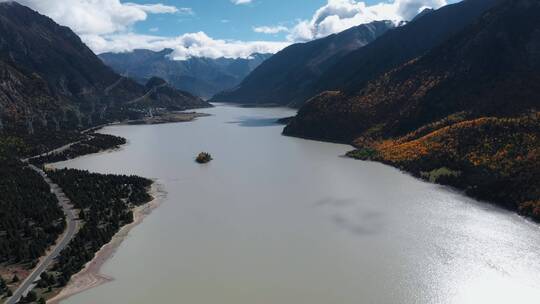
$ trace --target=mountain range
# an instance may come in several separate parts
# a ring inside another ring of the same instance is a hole
[[[0,7],[0,127],[6,130],[26,131],[32,133],[36,130],[88,127],[101,123],[127,117],[146,107],[171,107],[175,109],[210,106],[206,102],[186,92],[162,92],[166,85],[155,88],[163,94],[149,94],[148,88],[128,78],[120,76],[102,62],[69,28],[58,25],[51,19],[15,2],[2,2]],[[164,104],[160,99],[165,95],[169,95]]]
[[[540,219],[540,106],[540,2],[535,0],[504,0],[494,6],[469,25],[426,53],[419,56],[364,82],[362,75],[348,79],[342,91],[326,91],[308,101],[283,131],[288,135],[351,143],[358,148],[349,155],[357,158],[381,161],[408,171],[420,177],[462,188],[471,195],[496,202],[535,218]],[[468,0],[460,7],[465,7],[488,1]],[[417,22],[436,15],[436,11],[420,18]]]
[[[353,91],[359,89],[369,79],[394,67],[423,54],[433,47],[441,43],[463,28],[476,20],[482,13],[496,4],[500,0],[465,0],[465,1],[444,7],[438,10],[424,10],[411,21],[395,28],[391,22],[376,22],[355,27],[341,33],[307,43],[294,45],[279,52],[249,75],[236,89],[218,95],[212,100],[217,101],[261,104],[268,103],[298,107],[311,97],[326,90],[340,90]]]
[[[205,114],[166,112],[213,106],[203,99],[218,93],[210,100],[260,106],[278,105],[300,108],[295,116],[282,119],[285,135],[352,145],[345,157],[382,163],[428,181],[454,187],[472,197],[495,203],[540,223],[540,0],[466,0],[434,10],[426,8],[407,24],[382,21],[361,25],[311,42],[294,44],[274,55],[254,54],[249,59],[205,58],[173,60],[173,49],[95,55],[72,30],[16,2],[0,2],[0,296],[8,302],[44,303],[46,297],[55,296],[93,259],[121,228],[139,218],[133,208],[153,201],[152,181],[135,176],[103,175],[86,171],[46,168],[48,164],[125,145],[127,139],[95,132],[101,125],[112,122],[153,123],[148,115],[160,122],[185,121]],[[462,196],[437,195],[448,190],[386,178],[386,172],[373,185],[382,195],[391,186],[423,192],[417,200],[405,199],[419,210],[441,203],[441,196],[457,202],[419,214],[434,216],[435,224],[453,216],[463,223],[462,214],[479,210],[467,207]],[[375,218],[375,228],[395,218],[397,204],[384,204],[382,216],[371,211],[369,194],[360,205],[338,210],[338,223],[351,220],[354,237],[374,234],[355,223]],[[446,225],[434,246],[463,242],[473,243],[493,232],[484,224],[465,230],[457,226],[458,237],[449,239]],[[336,189],[345,189],[331,178],[340,173],[345,179],[357,176],[338,167],[312,163],[328,158],[312,157],[307,173],[325,175],[323,181]],[[514,218],[507,220],[509,234],[496,239],[518,245],[519,254],[530,254],[524,249],[537,248],[533,238],[515,238],[529,230],[513,229]],[[196,138],[195,146],[214,140],[195,128],[174,135],[164,141],[182,140],[183,135]],[[316,149],[319,145],[301,145],[295,140],[286,142],[294,148],[281,150],[281,154]],[[490,209],[470,219],[492,221],[502,215]],[[227,155],[212,165],[187,172],[220,171]],[[147,140],[140,150],[152,158],[158,157],[154,150],[155,141]],[[214,119],[210,125],[221,129],[239,119]],[[153,128],[144,138],[171,135],[162,128]],[[238,144],[227,136],[209,146]],[[238,160],[262,157],[242,149]],[[458,244],[459,258],[469,259],[466,245]],[[175,170],[194,160],[182,154]],[[278,152],[270,143],[263,147],[267,156]],[[486,264],[479,251],[474,247],[472,258]],[[275,118],[269,119],[274,127],[265,129],[277,136]],[[443,254],[441,263],[452,262],[453,255]],[[134,4],[149,10],[161,7]],[[309,202],[316,197],[304,191]],[[439,213],[458,207],[459,212]],[[367,166],[356,166],[354,170],[365,170]],[[248,119],[257,114],[249,109]],[[243,191],[241,179],[236,190]],[[379,173],[370,167],[367,174]],[[261,128],[241,128],[253,132]],[[248,143],[255,146],[266,140]]]
[[[455,186],[474,196],[494,202],[540,220],[540,2],[536,0],[466,0],[435,10],[425,10],[408,23],[397,26],[392,22],[381,21],[355,27],[340,33],[306,43],[294,44],[266,60],[267,55],[255,55],[246,60],[192,58],[186,61],[169,60],[172,50],[158,52],[139,50],[125,54],[103,54],[100,60],[70,29],[58,25],[50,19],[14,2],[0,3],[0,131],[30,132],[81,128],[142,115],[150,108],[166,108],[176,110],[210,106],[207,102],[175,87],[190,86],[192,91],[199,85],[201,95],[209,93],[207,84],[201,85],[201,78],[210,79],[223,87],[230,85],[255,68],[235,89],[217,94],[212,100],[257,105],[286,105],[300,108],[297,115],[288,120],[284,135],[353,144],[355,148],[348,156],[386,163],[431,181]],[[109,68],[103,61],[114,66],[123,76]]]
[[[292,45],[277,53],[257,68],[237,87],[231,90],[223,92],[215,96],[211,101],[251,104],[274,104],[295,106],[301,104],[304,100],[312,95],[311,87],[315,81],[344,56],[350,52],[368,44],[395,26],[391,21],[378,21],[367,24],[356,26],[337,34],[305,43],[299,43]]]
[[[187,91],[194,95],[207,99],[219,92],[235,87],[252,71],[271,56],[271,54],[253,54],[248,58],[216,58],[192,57],[186,60],[173,60],[173,49],[165,49],[158,52],[142,49],[138,49],[131,52],[119,53],[104,53],[99,55],[103,62],[111,67],[118,73],[129,76],[143,84],[152,77],[159,77],[164,79],[177,89]]]

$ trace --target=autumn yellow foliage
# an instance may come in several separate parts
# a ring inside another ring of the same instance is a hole
[[[360,149],[350,153],[349,156],[383,162],[406,170],[417,176],[434,181],[448,184],[464,189],[472,195],[485,199],[492,200],[532,217],[540,220],[540,114],[536,112],[523,116],[511,118],[486,117],[464,120],[462,115],[449,117],[421,128],[398,138],[375,139],[359,138],[354,142]],[[434,172],[450,172],[453,174],[431,174]]]

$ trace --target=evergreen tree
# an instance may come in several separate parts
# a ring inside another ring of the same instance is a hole
[[[27,302],[33,302],[37,300],[37,296],[35,292],[34,291],[30,291],[24,299]]]

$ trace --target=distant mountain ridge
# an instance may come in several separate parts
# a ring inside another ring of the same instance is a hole
[[[505,11],[498,7],[498,16],[488,12],[483,16],[480,23],[474,23],[428,53],[404,64],[372,80],[359,93],[349,94],[337,91],[327,92],[315,97],[299,111],[298,115],[286,129],[286,133],[293,134],[306,126],[304,135],[343,141],[351,141],[373,126],[377,126],[379,136],[397,136],[406,134],[424,125],[444,118],[455,113],[466,113],[471,117],[488,116],[516,116],[530,109],[540,108],[540,23],[540,18],[534,20],[535,9],[539,6],[530,6],[531,13],[520,10],[521,15],[516,13],[517,9]],[[507,2],[516,1],[535,1],[533,0],[507,0]],[[512,23],[508,22],[513,18],[517,19]]]
[[[346,92],[356,92],[362,89],[366,82],[395,67],[424,54],[433,48],[439,45],[477,20],[482,14],[503,0],[465,0],[460,2],[442,7],[433,11],[424,11],[412,21],[403,26],[388,32],[372,43],[365,47],[349,53],[329,69],[318,80],[312,88],[313,95],[328,90],[340,90]]]
[[[111,67],[118,73],[130,76],[142,83],[155,76],[162,78],[178,89],[186,91],[206,99],[221,91],[235,87],[252,71],[263,62],[272,56],[271,54],[253,54],[248,58],[219,58],[215,59],[198,57],[193,57],[186,60],[171,60],[172,49],[165,49],[161,51],[154,51],[143,49],[136,49],[131,52],[119,53],[104,53],[99,55],[102,61]]]
[[[230,102],[252,104],[275,104],[296,106],[301,104],[305,99],[312,96],[311,86],[324,72],[348,53],[368,44],[395,26],[391,21],[378,21],[354,27],[337,34],[309,42],[294,44],[277,53],[257,68],[235,89],[218,94],[211,100],[222,102]]]
[[[401,26],[387,28],[355,48],[341,53],[313,69],[302,67],[302,63],[310,57],[325,53],[323,46],[336,37],[346,38],[352,31],[365,30],[367,26],[375,24],[361,25],[336,35],[303,44],[293,45],[280,52],[257,69],[244,80],[239,87],[234,90],[217,95],[213,100],[220,101],[246,103],[269,103],[299,107],[311,97],[328,90],[339,90],[345,92],[354,92],[361,89],[366,82],[387,71],[423,54],[444,41],[474,21],[484,12],[497,4],[501,0],[467,0],[443,7],[437,10],[424,10],[410,22]],[[307,55],[305,50],[314,55]]]
[[[144,100],[139,98],[147,94],[146,88],[130,79],[122,77],[104,64],[69,28],[58,25],[51,19],[15,2],[2,2],[0,8],[0,125],[4,129],[33,132],[36,128],[41,130],[84,127],[111,120],[125,118],[137,108],[152,106],[159,107],[163,106],[159,99],[149,97]],[[185,92],[176,96],[172,104],[169,99],[167,103],[177,109],[209,106],[205,102]],[[144,105],[132,100],[144,101]]]

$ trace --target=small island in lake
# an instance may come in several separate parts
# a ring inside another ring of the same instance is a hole
[[[213,160],[212,156],[208,153],[204,152],[200,152],[202,153],[199,153],[196,159],[196,162],[200,164],[203,164],[208,163]]]

